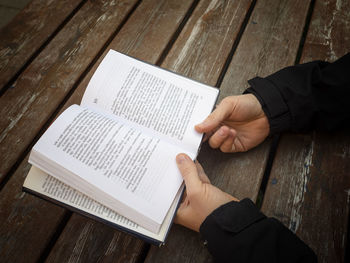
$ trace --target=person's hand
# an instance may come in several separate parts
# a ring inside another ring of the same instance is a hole
[[[219,148],[223,152],[244,152],[260,144],[268,135],[270,130],[268,120],[259,102],[255,96],[251,94],[244,94],[246,95],[232,96],[224,98],[214,111],[201,123],[195,126],[196,130],[201,133],[205,133],[209,138],[209,145],[213,148]]]
[[[179,207],[175,220],[175,223],[180,224],[195,231],[199,232],[200,226],[207,216],[220,206],[231,201],[239,201],[238,199],[222,191],[218,188],[212,185],[209,180],[200,164],[198,162],[194,163],[187,154],[179,154],[176,158],[177,165],[183,177],[186,187],[185,195],[182,202]]]

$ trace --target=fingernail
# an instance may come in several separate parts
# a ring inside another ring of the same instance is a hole
[[[187,161],[187,156],[183,154],[179,154],[176,158],[176,160],[178,164],[182,164]]]
[[[195,128],[199,129],[197,128],[201,129],[203,125],[202,124],[201,122],[200,124],[196,124],[195,127]]]
[[[196,127],[201,129],[205,127],[205,122],[204,122],[197,124]]]

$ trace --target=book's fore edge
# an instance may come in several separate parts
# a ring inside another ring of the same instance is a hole
[[[160,241],[159,247],[163,246],[165,244],[165,240],[166,240],[170,232],[171,227],[174,223],[174,220],[176,216],[178,210],[180,206],[181,205],[185,190],[185,186],[184,181],[183,184],[179,187],[182,188],[180,197],[178,201],[175,209],[171,219],[170,222],[169,226],[166,233],[163,241],[161,243]]]
[[[170,231],[170,226],[167,230],[167,232],[163,240],[154,239],[154,238],[145,235],[138,232],[125,227],[107,220],[100,217],[87,212],[80,209],[72,206],[64,202],[59,201],[55,199],[31,189],[24,186],[22,186],[22,191],[31,194],[44,200],[52,203],[66,209],[79,214],[87,218],[92,219],[99,222],[118,230],[131,235],[138,238],[151,244],[159,247],[164,244],[167,236]],[[171,225],[173,224],[172,220],[170,225]]]
[[[195,159],[193,160],[194,162],[197,158],[201,149],[203,143],[204,143],[203,139],[204,141],[204,132],[202,135],[201,141],[198,148],[197,152],[195,156]],[[214,103],[212,108],[211,111],[212,113],[216,107],[216,105],[219,99],[220,93],[221,92],[220,89],[217,88],[218,91],[217,96]]]
[[[189,80],[200,84],[205,86],[208,88],[210,88],[218,91],[218,95],[220,92],[220,91],[218,87],[212,86],[199,81],[183,75],[173,71],[169,69],[163,68],[159,66],[142,60],[135,57],[121,52],[113,49],[108,50],[111,51],[113,51],[121,54],[128,57],[136,60],[143,63],[159,69],[174,74],[178,76]],[[108,52],[106,55],[107,56]]]

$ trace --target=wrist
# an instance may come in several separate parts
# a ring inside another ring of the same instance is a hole
[[[251,87],[245,90],[243,94],[250,94],[254,95],[259,102],[264,113],[267,119],[269,127],[269,134],[272,135],[290,129],[291,125],[292,118],[287,106],[278,90],[268,80],[261,78],[257,77],[248,81]]]

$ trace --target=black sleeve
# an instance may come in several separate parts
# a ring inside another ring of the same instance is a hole
[[[289,262],[310,263],[317,262],[317,258],[313,251],[294,234],[276,219],[268,218],[259,211],[251,200],[245,199],[239,202],[230,202],[220,207],[207,217],[200,227],[200,233],[204,239],[210,253],[213,255],[215,262],[234,262],[238,263],[243,262],[267,262],[271,263],[278,262]]]
[[[312,129],[323,130],[332,130],[341,126],[349,126],[350,120],[350,52],[333,63],[317,61],[285,68],[265,78],[257,77],[248,81],[251,87],[247,89],[245,93],[253,93],[259,100],[269,120],[271,134],[287,130],[298,132],[305,131]]]

